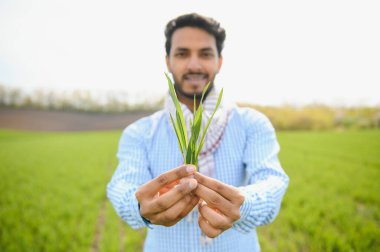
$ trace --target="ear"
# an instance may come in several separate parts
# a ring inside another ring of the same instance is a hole
[[[219,57],[218,64],[218,72],[217,70],[218,74],[220,70],[223,62],[223,58],[221,54]]]
[[[166,55],[165,59],[167,68],[170,73],[171,71],[170,64],[170,60],[168,55]]]

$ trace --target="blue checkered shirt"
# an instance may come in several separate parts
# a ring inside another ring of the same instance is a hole
[[[117,155],[119,163],[115,172],[107,187],[107,194],[118,215],[134,229],[149,227],[143,250],[159,252],[212,251],[219,252],[260,251],[256,227],[268,224],[273,221],[280,209],[281,202],[289,182],[289,178],[282,169],[277,156],[279,148],[274,129],[266,116],[252,109],[246,108],[233,108],[220,145],[214,153],[215,166],[214,177],[220,181],[239,188],[246,198],[240,209],[241,217],[233,226],[207,244],[201,242],[201,231],[198,225],[197,211],[193,211],[186,217],[171,227],[147,224],[139,213],[139,208],[135,193],[138,187],[160,174],[178,166],[183,163],[182,156],[179,149],[175,133],[170,122],[168,114],[163,110],[141,119],[127,127],[122,134]]]

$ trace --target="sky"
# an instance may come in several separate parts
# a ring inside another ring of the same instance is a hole
[[[79,90],[125,92],[138,99],[163,96],[167,90],[164,42],[164,28],[168,21],[182,14],[196,12],[217,19],[226,30],[227,36],[223,53],[223,66],[215,82],[218,87],[223,87],[226,99],[260,105],[280,105],[284,104],[301,105],[315,103],[323,103],[331,105],[380,105],[380,1],[292,1],[246,1],[240,0],[228,1],[194,0],[128,1],[42,0],[38,1],[24,0],[0,0],[0,84],[30,90],[43,88],[50,90]]]

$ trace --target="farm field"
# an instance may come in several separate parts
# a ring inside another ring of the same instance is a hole
[[[85,132],[66,132],[54,133],[0,130],[0,251],[141,251],[145,230],[134,231],[119,220],[106,197],[105,188],[117,164],[115,155],[121,131]],[[282,165],[290,177],[290,186],[285,196],[281,213],[272,225],[257,228],[263,251],[380,251],[380,130],[370,131],[289,132],[279,132],[278,136],[282,149],[280,155]]]

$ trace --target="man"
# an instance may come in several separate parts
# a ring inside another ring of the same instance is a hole
[[[252,109],[235,107],[225,103],[220,105],[207,133],[205,144],[200,154],[198,172],[192,165],[184,165],[175,134],[170,121],[169,113],[176,113],[172,101],[168,97],[164,109],[134,123],[125,129],[121,138],[118,152],[119,164],[107,188],[107,193],[119,216],[133,228],[149,227],[144,247],[145,251],[260,251],[255,227],[270,223],[278,213],[289,179],[282,169],[277,157],[279,149],[274,130],[268,119],[262,114]],[[214,80],[222,65],[223,58],[221,54],[226,33],[215,20],[195,14],[187,14],[179,17],[169,22],[165,30],[166,40],[166,60],[167,66],[173,77],[175,89],[187,122],[192,118],[194,93],[199,104],[200,96],[206,84],[210,82],[211,89],[206,95],[204,103],[206,120],[215,106],[218,95]]]

